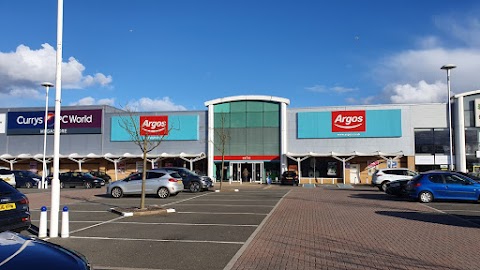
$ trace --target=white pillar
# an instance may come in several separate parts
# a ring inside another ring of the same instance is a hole
[[[280,172],[282,173],[287,170],[287,156],[286,158],[288,144],[287,146],[287,120],[286,103],[281,103],[280,124],[280,167],[281,165]]]
[[[213,179],[216,179],[216,176],[213,175],[214,161],[214,106],[215,105],[212,104],[208,105],[208,126],[207,139],[208,143],[207,150],[207,164],[208,168],[207,171],[207,175]]]
[[[463,96],[459,96],[454,103],[456,111],[456,115],[453,115],[455,119],[454,123],[455,123],[454,129],[455,139],[455,169],[462,172],[466,172],[467,168],[466,161],[466,153],[465,130],[464,107],[464,100]]]

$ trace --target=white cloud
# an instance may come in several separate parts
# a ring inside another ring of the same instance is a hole
[[[98,101],[94,99],[95,98],[89,96],[81,99],[79,101],[70,103],[69,105],[72,106],[79,106],[84,105],[82,106],[89,105],[108,105],[113,106],[114,104],[115,99],[111,98],[112,99],[99,99]]]
[[[0,93],[4,93],[14,95],[21,93],[30,93],[24,95],[24,98],[39,98],[44,96],[40,83],[46,81],[55,83],[56,65],[56,50],[50,45],[47,43],[41,45],[42,48],[35,50],[23,45],[19,45],[14,52],[0,52]],[[112,77],[99,73],[92,75],[84,75],[85,67],[73,57],[69,57],[67,62],[62,62],[62,89],[82,89],[93,85],[108,86],[112,81]]]
[[[441,82],[437,82],[433,84],[429,84],[424,81],[420,81],[417,85],[406,84],[402,85],[399,84],[387,86],[384,91],[389,95],[391,103],[425,103],[446,102],[448,95],[446,90],[447,88],[446,84]]]
[[[174,104],[172,100],[168,97],[163,97],[162,99],[158,99],[142,98],[138,100],[129,102],[126,107],[132,111],[182,111],[187,109],[183,106]]]
[[[367,96],[369,97],[361,98],[356,98],[350,97],[345,99],[346,102],[350,104],[361,105],[366,105],[371,104],[378,99],[374,96]]]

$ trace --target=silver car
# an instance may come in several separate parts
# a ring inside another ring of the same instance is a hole
[[[176,172],[164,170],[156,170],[154,171],[147,171],[145,190],[145,194],[157,194],[161,198],[165,198],[176,195],[184,189],[184,187],[181,176]],[[119,198],[124,195],[133,194],[141,194],[142,186],[142,172],[132,174],[123,180],[115,181],[109,184],[107,188],[107,194],[109,194],[115,198]]]

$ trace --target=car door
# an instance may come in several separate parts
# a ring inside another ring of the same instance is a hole
[[[147,172],[147,176],[146,180],[145,191],[147,193],[152,194],[156,193],[158,189],[161,185],[161,180],[160,178],[166,174],[162,172]]]
[[[124,181],[125,182],[123,186],[124,190],[124,193],[129,194],[140,194],[141,192],[142,177],[142,173],[134,173],[126,178]]]
[[[437,173],[434,173],[427,175],[428,182],[424,188],[431,191],[433,194],[434,198],[444,198],[447,196],[446,191],[446,186],[444,178],[442,174]]]
[[[72,185],[71,182],[72,182],[71,177],[72,179],[72,172],[67,172],[59,174],[59,179],[62,184],[66,187],[68,187]]]
[[[476,196],[478,187],[471,181],[456,174],[445,174],[446,192],[446,198],[449,199],[477,200]]]

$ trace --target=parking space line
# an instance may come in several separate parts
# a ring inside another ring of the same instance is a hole
[[[180,212],[175,212],[178,214],[211,214],[216,215],[214,214],[223,215],[259,215],[266,216],[269,214],[261,213],[240,213],[222,212],[193,212],[184,211]]]
[[[107,223],[116,224],[124,224],[145,225],[165,225],[186,226],[208,226],[229,227],[258,227],[258,225],[246,224],[232,224],[210,223],[183,223],[161,222],[130,222],[126,221],[124,222],[122,221],[120,222],[111,221]],[[100,223],[105,221],[73,221],[71,220],[68,222],[73,223]],[[39,220],[33,220],[31,221],[38,222],[40,221]]]
[[[123,238],[101,237],[90,237],[74,236],[70,236],[70,238],[75,239],[83,239],[100,240],[104,240],[125,241],[134,241],[155,242],[166,242],[187,243],[197,243],[218,244],[225,244],[242,245],[246,243],[244,242],[224,241],[220,241],[198,240],[182,240],[160,239],[149,239],[127,238]]]
[[[469,212],[476,213],[480,213],[480,211],[478,210],[444,210],[442,211],[449,212]]]
[[[99,213],[112,212],[109,210],[100,210],[102,211],[96,210],[92,211],[82,210],[70,210],[67,212],[72,213]],[[34,209],[36,210],[30,210],[30,212],[41,212],[41,210],[40,210]]]
[[[214,204],[182,204],[179,206],[210,206],[233,207],[266,207],[271,208],[274,206],[272,205],[236,205]]]
[[[176,201],[169,203],[161,205],[163,207],[171,205],[176,204],[187,201],[198,198],[211,194],[212,193],[207,193],[200,195],[185,199],[177,201]]]
[[[427,205],[423,203],[417,203],[419,204],[434,211],[447,215],[452,217],[463,221],[467,223],[476,227],[480,227],[480,224],[478,224],[468,219],[463,218],[452,213],[452,214],[446,212]]]
[[[89,226],[88,226],[84,228],[78,229],[70,232],[70,234],[76,233],[82,231],[99,226],[107,223],[111,223],[111,222],[125,218],[124,216],[122,216],[106,221],[102,222]]]

